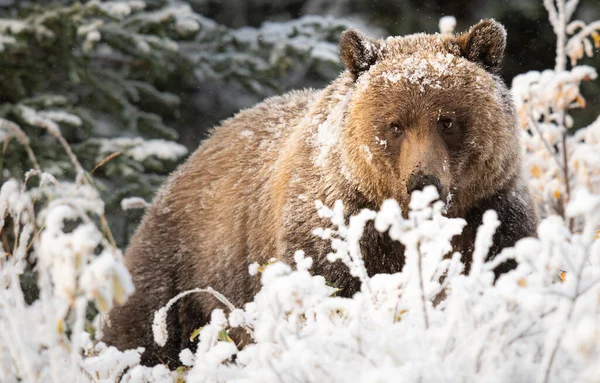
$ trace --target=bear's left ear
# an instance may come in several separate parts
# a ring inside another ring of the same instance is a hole
[[[367,37],[359,31],[355,29],[350,29],[343,32],[340,39],[340,43],[339,47],[340,51],[340,56],[345,66],[354,76],[356,78],[363,72],[367,70],[377,61],[378,55],[378,46],[377,42]]]
[[[498,72],[503,58],[506,44],[506,31],[502,24],[498,23],[493,19],[485,19],[475,25],[467,32],[457,37],[457,42],[460,48],[462,55],[469,60],[479,64],[492,73]]]

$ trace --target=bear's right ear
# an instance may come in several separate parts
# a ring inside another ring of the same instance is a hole
[[[349,29],[342,33],[340,41],[340,55],[345,66],[354,76],[356,78],[363,72],[367,70],[377,61],[378,51],[378,47],[376,42],[367,37],[359,31],[355,29]]]
[[[504,27],[493,19],[485,19],[475,25],[467,32],[457,37],[457,42],[460,48],[462,55],[469,60],[479,64],[492,73],[498,73],[503,58],[506,45],[506,31]]]

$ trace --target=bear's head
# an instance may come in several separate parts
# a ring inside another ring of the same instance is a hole
[[[378,203],[387,198],[396,198],[406,211],[411,192],[430,184],[438,188],[442,200],[448,201],[448,214],[461,215],[480,200],[490,196],[511,185],[519,176],[520,151],[515,111],[509,92],[497,74],[503,56],[507,33],[502,25],[493,20],[483,20],[461,35],[435,35],[419,34],[402,37],[391,37],[384,40],[372,40],[355,30],[343,32],[340,43],[340,53],[346,68],[345,74],[353,83],[341,136],[341,160],[350,179],[365,196]]]

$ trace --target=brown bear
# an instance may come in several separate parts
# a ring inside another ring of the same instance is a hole
[[[322,275],[348,297],[359,289],[359,283],[340,262],[328,263],[329,243],[311,234],[314,228],[326,225],[316,214],[315,199],[329,206],[342,199],[348,216],[364,208],[377,209],[384,199],[395,198],[406,212],[410,193],[428,184],[435,185],[447,206],[448,217],[465,217],[468,226],[454,244],[468,265],[476,231],[486,210],[495,208],[501,221],[489,257],[523,237],[534,235],[536,219],[531,199],[521,175],[519,133],[511,95],[497,74],[504,52],[506,36],[504,26],[492,20],[484,20],[458,36],[418,34],[373,41],[354,29],[342,33],[340,51],[346,70],[325,89],[296,91],[269,99],[223,122],[186,162],[169,179],[157,195],[130,244],[125,260],[137,290],[125,305],[110,312],[111,327],[106,326],[104,341],[121,349],[145,346],[142,362],[149,365],[160,362],[177,365],[179,350],[191,346],[190,334],[207,320],[212,310],[223,306],[214,297],[198,293],[180,300],[168,315],[169,340],[163,348],[153,342],[151,326],[154,312],[183,290],[210,286],[227,296],[236,307],[252,300],[260,287],[259,278],[248,275],[248,266],[255,262],[263,264],[273,257],[291,263],[295,250],[302,249],[314,259],[312,272]],[[398,273],[404,265],[403,246],[370,226],[366,227],[361,246],[368,273]]]

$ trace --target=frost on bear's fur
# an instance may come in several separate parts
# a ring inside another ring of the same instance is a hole
[[[336,245],[312,235],[315,228],[329,229],[315,213],[315,200],[328,207],[341,200],[345,217],[367,209],[378,210],[385,199],[395,199],[406,217],[410,194],[429,184],[436,186],[440,198],[447,203],[444,211],[447,217],[466,219],[464,232],[453,240],[453,250],[461,252],[467,271],[470,266],[476,231],[486,210],[495,209],[501,222],[487,256],[491,257],[520,238],[535,234],[535,214],[527,189],[520,176],[519,132],[510,93],[496,74],[505,46],[505,29],[494,20],[485,20],[458,36],[419,34],[373,41],[354,29],[343,33],[339,50],[347,70],[322,91],[295,91],[268,100],[223,122],[161,189],[132,240],[125,259],[137,290],[125,305],[110,312],[112,327],[105,327],[107,343],[125,349],[140,346],[147,348],[141,360],[148,364],[177,360],[180,349],[194,346],[189,334],[209,320],[210,313],[221,304],[210,295],[194,294],[178,301],[164,319],[170,334],[163,348],[152,340],[152,314],[181,292],[207,285],[224,294],[239,308],[260,290],[260,281],[247,273],[250,263],[267,264],[271,258],[291,264],[298,249],[313,259],[312,271],[339,290],[337,295],[347,297],[360,290],[360,279],[340,262],[330,262],[327,256]],[[376,230],[371,220],[366,222],[360,245],[367,277],[379,273],[400,273],[405,263],[404,252],[406,244]],[[243,345],[250,340],[245,331],[234,332],[231,336]],[[514,263],[497,264],[496,274],[512,268]]]

